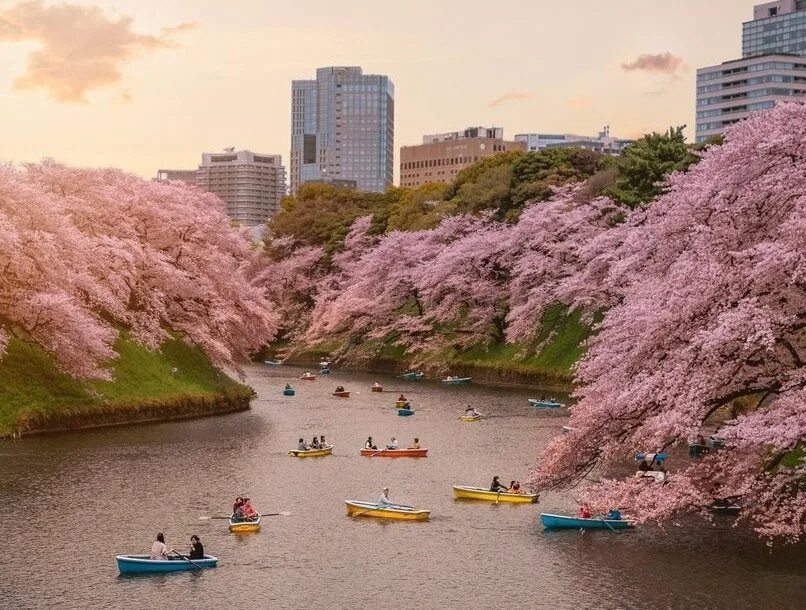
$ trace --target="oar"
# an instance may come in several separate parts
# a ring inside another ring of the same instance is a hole
[[[203,569],[202,566],[200,566],[188,558],[173,549],[171,549],[172,552],[177,555],[184,560],[188,562],[196,568],[200,570]]]
[[[497,494],[495,504],[498,504],[499,502],[500,495],[501,491],[499,490]]]
[[[356,513],[351,514],[351,517],[356,518],[354,517],[360,516],[367,513],[377,509],[382,508],[380,505],[376,505],[378,506],[373,506],[372,508]]]
[[[293,514],[288,511],[280,511],[282,512],[260,514],[261,517],[278,516],[289,516]],[[201,516],[197,519],[202,520],[206,520],[217,519],[228,520],[232,517],[228,516]]]

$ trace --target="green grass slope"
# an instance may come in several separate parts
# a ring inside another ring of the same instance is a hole
[[[121,412],[129,413],[134,421],[141,419],[138,414],[148,414],[149,419],[158,418],[161,409],[165,410],[166,416],[178,416],[182,410],[192,410],[194,403],[208,405],[217,399],[238,400],[248,399],[252,391],[213,367],[199,350],[178,339],[167,340],[158,352],[151,351],[123,337],[115,345],[120,356],[112,362],[114,381],[79,382],[59,371],[51,357],[37,346],[13,339],[0,363],[0,436],[37,427],[44,422],[59,421],[69,428],[71,417],[89,423],[95,415],[101,424],[103,419],[120,424]]]

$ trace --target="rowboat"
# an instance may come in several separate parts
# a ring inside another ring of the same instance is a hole
[[[563,404],[552,400],[534,399],[528,399],[528,402],[533,406],[539,408],[560,408],[564,406]]]
[[[577,429],[572,427],[564,425],[563,427],[562,425],[562,432],[566,434],[568,434],[573,432]]]
[[[520,503],[536,503],[538,500],[538,494],[521,494],[505,492],[494,492],[489,490],[489,488],[483,488],[467,486],[454,485],[453,488],[455,498],[497,502]]]
[[[480,420],[482,416],[470,416],[464,415],[457,418],[461,421],[466,422],[476,422]]]
[[[308,373],[304,374],[299,378],[302,380],[315,380],[316,378],[316,376],[312,374]]]
[[[268,360],[264,361],[264,363],[269,366],[278,366],[282,364],[282,361],[278,360]]]
[[[396,408],[408,408],[409,404],[410,404],[408,400],[397,400],[395,403]]]
[[[471,377],[463,378],[450,376],[442,380],[442,382],[447,384],[454,385],[467,385],[471,383],[472,379]]]
[[[669,458],[667,453],[637,452],[634,457],[636,461],[648,460],[649,461],[662,462]]]
[[[295,390],[292,388],[284,388],[283,393],[284,396],[294,396],[295,394]]]
[[[116,558],[118,568],[121,574],[145,573],[158,573],[194,570],[200,568],[211,568],[216,567],[218,559],[214,556],[205,554],[203,559],[186,560],[178,557],[165,560],[151,560],[147,554],[134,554],[130,555],[117,555]]]
[[[428,448],[408,449],[402,449],[385,449],[381,450],[361,449],[360,454],[365,457],[427,457]]]
[[[230,516],[229,525],[229,531],[232,533],[255,533],[259,532],[261,528],[260,523],[260,515],[258,515],[256,519],[248,521],[234,521],[234,514]]]
[[[430,516],[430,511],[402,505],[391,505],[379,506],[377,503],[371,502],[348,500],[345,503],[347,507],[347,514],[351,516],[363,516],[397,520],[424,521],[428,520]]]
[[[372,392],[383,392],[383,387],[381,386],[372,386],[371,389]]]
[[[617,520],[598,518],[590,518],[572,517],[572,516],[541,513],[540,515],[541,521],[545,529],[603,529],[610,530],[631,528],[634,527],[634,522],[627,520]]]
[[[331,374],[331,372],[332,372],[330,368],[323,368],[321,369],[320,369],[319,373],[323,375],[327,374]]]
[[[335,391],[337,392],[333,392],[333,396],[335,396],[345,398],[349,398],[351,392],[347,391]]]
[[[415,413],[413,409],[403,408],[398,408],[397,411],[397,415],[400,416],[410,416],[414,414]]]
[[[291,450],[288,452],[288,456],[301,458],[308,457],[320,457],[324,456],[331,455],[334,445],[326,445],[325,447],[320,449],[298,450]]]
[[[424,372],[408,372],[401,375],[401,377],[407,380],[414,381],[421,380],[424,376]]]

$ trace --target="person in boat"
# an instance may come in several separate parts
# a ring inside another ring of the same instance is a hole
[[[380,383],[377,380],[373,385],[374,388],[378,388],[382,387]]]
[[[479,417],[480,413],[473,407],[469,405],[468,406],[466,410],[465,417]]]
[[[365,443],[364,449],[365,448],[366,449],[377,450],[377,445],[376,447],[371,436],[370,435]]]
[[[238,508],[242,506],[244,501],[242,497],[237,497],[233,505],[232,512],[233,514],[237,512]]]
[[[243,515],[244,519],[249,520],[254,520],[258,515],[258,513],[251,503],[250,498],[245,498],[242,508]]]
[[[314,436],[310,445],[310,449],[315,450],[320,449],[320,447],[318,439],[316,436]]]
[[[305,451],[309,449],[309,448],[305,443],[303,438],[300,438],[298,442],[298,451]]]
[[[647,472],[652,470],[651,464],[647,461],[646,457],[644,457],[640,463],[637,469],[641,472]]]
[[[407,402],[407,399],[404,394],[401,394],[397,400],[399,402]]]
[[[412,444],[407,448],[411,449],[420,449],[419,438],[415,437],[413,440]]]
[[[622,516],[620,512],[617,508],[613,508],[607,513],[606,518],[606,519],[611,520],[621,520]]]
[[[150,560],[167,560],[169,559],[168,555],[169,551],[164,541],[164,537],[163,533],[158,533],[155,542],[153,543],[150,555]]]
[[[202,543],[197,535],[192,535],[190,539],[191,543],[189,555],[188,556],[190,560],[197,559],[204,559],[204,549]]]
[[[391,500],[389,496],[389,488],[384,486],[382,493],[377,502],[378,506],[390,506],[394,504]]]
[[[339,393],[340,392],[344,392],[345,390],[343,386],[339,385],[338,387],[337,385],[335,392]]]
[[[392,437],[390,441],[386,446],[386,449],[390,450],[394,450],[398,449],[399,445],[395,437]]]
[[[244,507],[245,501],[238,505],[236,509],[233,513],[232,520],[236,522],[245,521],[245,512]]]
[[[589,505],[587,503],[583,503],[580,507],[578,517],[586,519],[590,519],[592,515]]]
[[[509,493],[518,494],[522,493],[521,492],[521,487],[519,482],[514,480],[512,480],[509,487]]]
[[[499,476],[494,476],[493,480],[490,487],[490,491],[499,493],[508,491],[507,487],[500,483]]]
[[[703,447],[707,445],[706,441],[702,434],[701,434],[697,436],[697,437],[694,444],[698,446],[703,446]]]
[[[293,387],[289,384],[291,383],[287,383],[285,387],[285,390],[291,390],[292,388]]]
[[[324,435],[321,435],[320,437],[319,444],[320,448],[324,449],[327,446],[326,441]]]

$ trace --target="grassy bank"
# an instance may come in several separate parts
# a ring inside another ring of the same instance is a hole
[[[419,367],[434,375],[450,372],[456,374],[469,375],[490,381],[511,381],[565,389],[570,388],[573,376],[573,365],[584,355],[583,343],[590,335],[590,327],[581,321],[581,311],[570,312],[559,306],[548,309],[541,321],[539,333],[531,345],[494,343],[463,350],[449,348],[433,353],[412,353],[390,342],[368,341],[346,352],[340,361],[345,364],[376,371],[397,372],[411,365]],[[271,353],[290,353],[289,361],[304,364],[314,364],[320,357],[344,352],[343,345],[337,342],[327,342],[310,349],[296,351],[286,343],[274,347]]]
[[[60,372],[50,357],[37,346],[17,340],[11,341],[0,365],[0,437],[14,434],[186,417],[246,409],[252,390],[237,383],[211,365],[200,351],[180,340],[168,340],[158,352],[152,352],[126,339],[120,339],[116,347],[120,356],[113,362],[114,382],[79,382]]]

